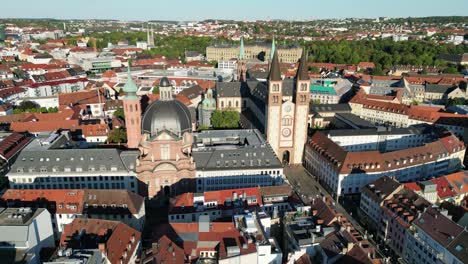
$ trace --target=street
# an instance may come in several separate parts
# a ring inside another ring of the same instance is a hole
[[[333,198],[333,196],[321,186],[309,172],[301,165],[286,165],[284,169],[284,173],[286,176],[287,180],[293,188],[298,194],[301,198],[305,204],[308,204],[312,198],[319,196],[325,196]],[[343,206],[334,199],[334,205],[337,212],[341,214],[348,219],[348,220],[363,237],[367,237],[369,241],[375,248],[378,253],[382,256],[384,256],[378,249],[376,244],[371,238],[367,236],[367,232],[343,207]],[[356,204],[351,204],[354,206],[359,206]],[[349,210],[352,210],[351,205]]]

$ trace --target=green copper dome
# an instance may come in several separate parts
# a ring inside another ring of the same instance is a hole
[[[213,93],[211,89],[212,88],[209,88],[205,97],[202,102],[202,108],[205,109],[215,109],[216,107],[216,101],[213,97]]]

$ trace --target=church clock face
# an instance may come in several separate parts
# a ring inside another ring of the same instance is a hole
[[[286,128],[282,130],[282,135],[285,137],[289,137],[291,134],[291,129],[287,128]]]

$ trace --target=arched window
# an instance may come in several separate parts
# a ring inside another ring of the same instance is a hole
[[[221,101],[221,108],[224,108],[224,101]]]
[[[239,101],[236,101],[235,104],[236,107],[239,107]]]
[[[306,83],[302,83],[301,86],[300,90],[303,91],[307,91],[307,84]]]
[[[133,112],[133,105],[130,104],[130,112]]]
[[[233,106],[232,105],[231,101],[229,101],[228,104],[229,107]]]

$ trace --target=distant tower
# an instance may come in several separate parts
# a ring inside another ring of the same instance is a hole
[[[125,96],[123,100],[123,104],[125,117],[125,121],[127,134],[127,144],[128,148],[134,149],[138,148],[141,135],[141,110],[140,101],[136,94],[138,90],[137,86],[132,79],[130,69],[130,63],[128,69],[128,74],[127,81],[123,89]]]
[[[245,58],[245,51],[243,37],[241,37],[240,48],[238,61],[237,68],[237,73],[238,81],[246,81],[246,74],[247,68]]]
[[[147,32],[147,45],[150,47],[154,47],[154,37],[153,33],[154,35],[153,29],[151,24],[151,28],[150,30],[150,25],[148,25]]]

